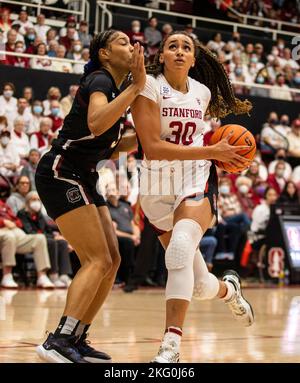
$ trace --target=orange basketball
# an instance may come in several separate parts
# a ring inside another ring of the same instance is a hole
[[[251,132],[241,125],[229,124],[220,127],[215,131],[210,140],[211,145],[215,144],[233,132],[233,134],[229,141],[229,144],[235,146],[249,146],[249,150],[247,149],[237,153],[247,159],[253,160],[256,152],[256,144],[255,139]],[[244,169],[237,168],[233,165],[219,161],[215,161],[216,165],[223,170],[229,173],[234,173],[242,171]]]

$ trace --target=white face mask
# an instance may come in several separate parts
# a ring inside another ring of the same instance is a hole
[[[41,202],[37,200],[33,200],[35,201],[31,201],[29,204],[30,208],[35,212],[39,212],[41,209]]]
[[[24,49],[20,47],[18,48],[17,48],[14,50],[18,53],[23,53]]]
[[[140,31],[140,27],[138,26],[134,26],[133,28],[132,26],[132,31],[135,33],[139,33]]]
[[[82,47],[79,45],[75,45],[74,47],[74,51],[77,52],[81,51]]]
[[[4,97],[9,98],[13,96],[13,91],[11,90],[5,90],[3,93]]]
[[[243,184],[239,186],[239,189],[240,193],[245,194],[247,194],[249,191],[249,186],[245,184]]]
[[[221,194],[229,195],[228,194],[230,193],[230,187],[227,185],[221,185],[219,189]]]
[[[10,141],[10,138],[6,136],[2,136],[4,137],[1,137],[1,143],[3,146],[7,146]]]

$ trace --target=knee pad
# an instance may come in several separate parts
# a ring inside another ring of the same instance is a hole
[[[178,270],[184,268],[188,264],[193,261],[196,249],[203,235],[202,229],[198,223],[190,219],[182,219],[175,224],[170,242],[166,251],[165,260],[166,266],[168,270]]]
[[[174,227],[171,239],[167,249],[165,258],[168,271],[168,279],[166,289],[166,299],[181,299],[190,301],[193,294],[194,280],[193,263],[195,252],[203,234],[201,227],[198,223],[190,219],[183,219],[176,223]]]
[[[194,298],[198,299],[199,300],[209,300],[214,298],[217,296],[219,289],[219,281],[215,275],[211,273],[207,273],[206,277],[197,281],[195,281],[193,294]]]

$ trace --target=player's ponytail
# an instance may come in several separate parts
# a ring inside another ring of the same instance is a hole
[[[249,113],[252,108],[252,104],[247,100],[243,101],[235,97],[234,92],[229,79],[222,64],[218,60],[211,52],[196,41],[184,31],[174,31],[163,40],[155,57],[153,64],[147,67],[147,73],[156,77],[164,71],[164,64],[160,64],[159,57],[163,50],[166,41],[169,36],[176,34],[183,34],[189,37],[193,42],[195,49],[195,66],[189,70],[189,76],[202,83],[210,89],[211,93],[211,100],[208,109],[208,113],[213,117],[221,118],[231,113],[240,114]]]
[[[95,35],[90,44],[89,52],[90,54],[90,58],[88,62],[84,67],[84,73],[82,79],[83,80],[86,76],[95,71],[100,69],[102,66],[102,64],[99,59],[99,49],[103,48],[107,48],[107,47],[113,36],[117,31],[112,29],[105,31]]]

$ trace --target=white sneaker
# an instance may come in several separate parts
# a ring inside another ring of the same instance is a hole
[[[173,339],[172,340],[172,336],[168,336],[169,334],[170,333],[165,334],[165,335],[157,355],[151,362],[154,363],[179,363],[179,346],[177,342]]]
[[[235,292],[231,298],[224,302],[227,304],[235,318],[246,326],[251,326],[254,322],[254,313],[252,308],[249,302],[243,297],[241,287],[241,283],[239,275],[235,271],[231,270],[228,270],[224,272],[222,280],[225,282],[226,281],[232,284],[234,288]]]
[[[1,287],[13,289],[17,289],[18,288],[18,284],[14,281],[13,276],[11,273],[8,273],[3,276],[1,283]]]
[[[62,274],[64,275],[60,275],[59,280],[64,283],[66,287],[69,287],[72,281],[72,279],[66,274]]]
[[[58,274],[50,274],[49,278],[52,283],[54,284],[55,288],[63,288],[63,289],[67,288],[67,287],[64,282],[59,279]]]
[[[51,289],[55,288],[55,286],[50,280],[47,275],[44,274],[40,276],[37,281],[37,287],[47,289]]]

